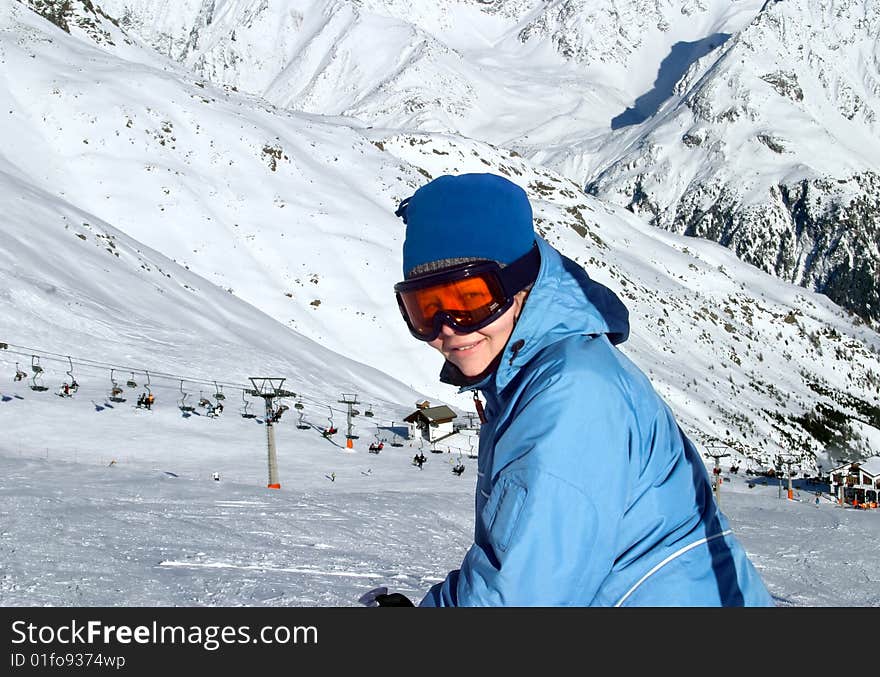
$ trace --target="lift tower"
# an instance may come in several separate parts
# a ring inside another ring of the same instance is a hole
[[[727,445],[719,442],[707,446],[708,450],[705,455],[714,459],[714,466],[713,471],[714,479],[713,484],[715,492],[715,499],[720,509],[720,498],[722,483],[722,474],[720,464],[720,459],[732,455],[727,450]]]
[[[265,402],[265,416],[264,421],[266,426],[268,451],[268,489],[280,489],[281,485],[278,475],[273,419],[275,414],[273,403],[274,398],[283,397],[296,397],[295,393],[282,389],[285,378],[257,377],[249,377],[254,387],[250,394],[256,397],[262,397]]]
[[[347,405],[347,432],[346,436],[347,440],[346,445],[348,449],[353,449],[353,444],[352,440],[357,439],[358,436],[352,434],[352,417],[360,414],[360,412],[352,407],[356,404],[359,404],[356,394],[349,394],[343,393],[341,398],[338,402]]]

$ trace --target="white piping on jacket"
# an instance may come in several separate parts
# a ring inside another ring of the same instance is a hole
[[[627,598],[647,579],[668,563],[688,551],[698,546],[706,543],[717,538],[723,537],[732,533],[732,528],[709,537],[703,538],[680,549],[660,562],[645,574],[626,593],[614,606],[619,608]]]

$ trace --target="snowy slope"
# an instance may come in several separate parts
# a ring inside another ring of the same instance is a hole
[[[460,562],[471,541],[475,462],[465,457],[466,472],[459,478],[449,470],[456,456],[431,454],[421,470],[411,464],[412,449],[389,449],[378,455],[337,450],[313,432],[302,433],[283,423],[277,427],[282,489],[269,491],[264,485],[265,456],[260,454],[260,425],[239,425],[232,419],[181,421],[179,428],[155,435],[154,446],[125,450],[115,456],[89,449],[69,450],[61,436],[47,438],[49,449],[27,450],[0,441],[0,606],[217,607],[356,607],[359,595],[380,584],[418,600]],[[825,492],[816,505],[814,491],[823,487],[794,479],[794,500],[786,500],[786,489],[775,480],[728,473],[725,459],[725,480],[718,500],[779,607],[875,607],[880,601],[873,544],[880,535],[880,514],[836,505]],[[169,411],[81,413],[75,402],[62,403],[73,418],[122,439],[143,437],[146,416],[164,418]],[[27,410],[28,399],[0,405],[0,412]],[[221,440],[235,437],[240,451],[224,447]]]

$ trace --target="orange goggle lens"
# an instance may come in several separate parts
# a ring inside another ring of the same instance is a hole
[[[485,326],[486,321],[506,305],[506,298],[499,284],[494,277],[480,275],[445,282],[417,289],[397,292],[412,331],[421,337],[436,337],[435,317],[441,312],[454,328],[464,331]]]

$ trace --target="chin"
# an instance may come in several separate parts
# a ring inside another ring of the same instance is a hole
[[[450,360],[455,364],[464,376],[471,378],[482,374],[488,367],[491,361],[479,360],[481,361],[470,360],[462,361],[454,360]]]

